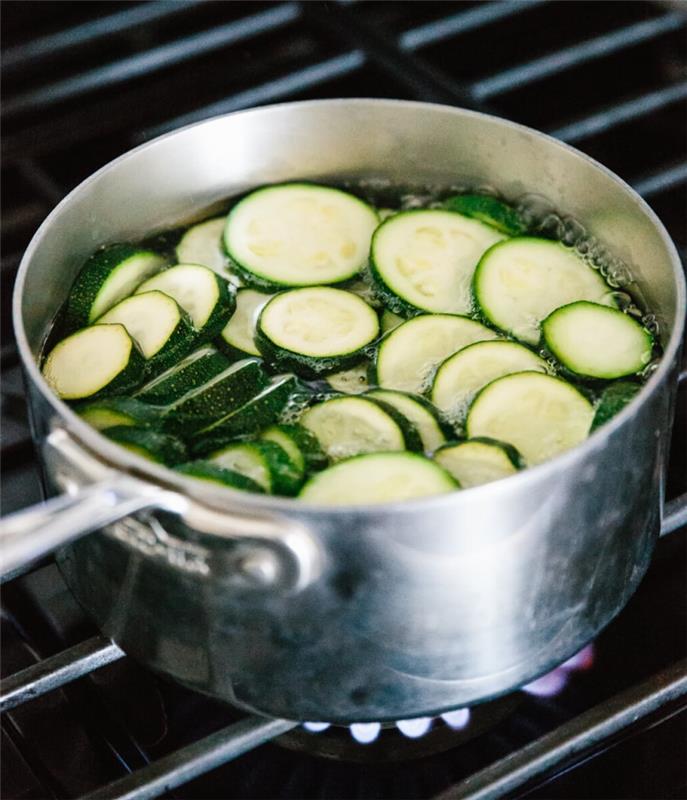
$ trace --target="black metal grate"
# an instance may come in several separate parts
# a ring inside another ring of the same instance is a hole
[[[344,2],[40,2],[5,0],[2,29],[3,127],[2,155],[2,499],[5,513],[40,499],[40,487],[26,420],[23,388],[11,332],[10,293],[20,255],[39,223],[66,192],[104,163],[159,132],[218,113],[290,99],[343,96],[380,96],[443,102],[489,111],[548,131],[596,157],[637,187],[662,217],[683,255],[687,249],[687,97],[686,16],[679,4],[648,2]],[[666,540],[646,585],[603,642],[622,654],[561,704],[531,703],[526,713],[451,757],[399,768],[395,773],[338,768],[274,749],[267,776],[258,753],[251,753],[216,772],[216,783],[199,780],[178,791],[183,797],[396,797],[469,796],[463,781],[482,768],[468,791],[506,791],[495,779],[511,780],[510,794],[527,781],[589,756],[560,750],[567,728],[598,703],[602,735],[592,750],[603,750],[626,726],[609,723],[609,697],[625,688],[624,708],[651,707],[648,719],[667,718],[684,702],[685,658],[685,542]],[[3,716],[5,779],[16,797],[79,796],[236,722],[230,710],[163,683],[122,659],[87,678]],[[119,655],[106,641],[87,641],[96,633],[77,611],[53,565],[10,583],[5,590],[3,669],[11,674],[67,647],[94,648],[94,657]],[[687,438],[687,385],[682,381],[667,493],[672,497],[687,490],[684,442]],[[196,757],[225,760],[238,740],[222,735],[195,748]],[[282,728],[248,721],[239,731],[246,746],[274,735]],[[594,795],[594,789],[573,782],[568,794],[546,785],[535,797]],[[667,785],[676,797],[687,791],[687,778],[682,771]],[[684,735],[684,718],[668,730],[679,755]],[[637,636],[637,626],[655,624],[654,613],[662,615],[654,635]],[[522,748],[548,732],[554,738],[534,752]],[[622,649],[625,639],[652,651],[642,656]],[[126,700],[132,688],[145,713],[137,713]],[[552,763],[537,771],[534,767],[547,752]],[[174,765],[196,763],[177,754]]]

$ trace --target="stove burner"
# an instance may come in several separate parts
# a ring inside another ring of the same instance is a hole
[[[454,748],[492,728],[513,712],[528,694],[538,697],[552,697],[562,692],[575,672],[590,669],[594,661],[593,645],[589,645],[574,656],[545,675],[526,685],[519,691],[499,699],[470,708],[459,708],[434,717],[424,717],[387,723],[374,722],[358,723],[346,726],[317,721],[304,722],[302,727],[279,737],[277,743],[291,750],[304,751],[326,758],[354,761],[396,761],[419,758]]]

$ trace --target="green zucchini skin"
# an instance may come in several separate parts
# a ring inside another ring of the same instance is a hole
[[[413,403],[421,409],[420,414],[424,414],[429,421],[429,426],[435,430],[428,430],[426,421],[419,425],[414,422],[422,441],[423,451],[432,452],[445,443],[447,438],[454,436],[453,428],[444,420],[436,407],[426,398],[420,395],[394,390],[374,388],[363,396],[384,401],[392,405],[398,404],[397,410],[403,414],[403,404]]]
[[[130,244],[120,243],[101,248],[88,258],[71,287],[66,307],[64,323],[66,332],[71,332],[88,325],[134,291],[145,279],[162,268],[165,262],[164,258],[151,250],[146,250]],[[107,281],[118,268],[126,267],[126,262],[135,257],[139,257],[150,260],[147,269],[144,268],[139,280],[132,285],[126,284],[105,308],[98,308],[97,299]]]
[[[105,397],[99,400],[80,403],[74,407],[75,412],[90,425],[98,430],[118,426],[155,427],[159,425],[161,417],[160,410],[138,400],[132,397]]]
[[[220,466],[204,460],[196,460],[175,466],[174,470],[182,474],[221,485],[228,488],[255,493],[264,493],[264,489],[259,483],[240,473]]]
[[[372,402],[386,412],[396,423],[401,430],[405,442],[406,450],[414,452],[422,452],[424,449],[421,437],[417,428],[408,418],[395,407],[389,403],[369,393],[367,393],[361,396]]]
[[[242,451],[261,463],[266,473],[269,485],[264,487],[269,493],[287,496],[295,496],[303,483],[304,474],[293,462],[286,451],[273,441],[252,441],[231,444],[217,452],[210,454],[209,460],[222,465],[221,458],[230,451]]]
[[[327,456],[322,450],[316,437],[309,431],[297,424],[282,424],[269,427],[261,433],[261,438],[269,441],[273,441],[289,452],[288,446],[284,447],[284,439],[291,443],[293,448],[299,450],[302,470],[308,473],[321,470],[327,466],[328,462]]]
[[[146,372],[147,362],[136,343],[123,326],[118,324],[107,326],[109,328],[118,329],[128,342],[129,346],[126,362],[119,371],[110,381],[100,386],[95,392],[75,394],[61,391],[58,378],[52,374],[52,366],[58,357],[58,353],[62,350],[79,346],[79,340],[93,336],[94,328],[106,326],[93,326],[79,330],[59,341],[45,359],[42,368],[43,375],[57,395],[66,400],[91,400],[107,396],[125,395],[137,388],[141,384]]]
[[[366,357],[367,349],[362,349],[348,355],[325,357],[315,359],[275,346],[262,332],[258,326],[255,336],[256,344],[261,354],[270,368],[277,372],[293,371],[300,376],[307,379],[314,379],[350,369],[361,363]]]
[[[275,380],[259,394],[234,411],[226,415],[207,427],[199,431],[191,443],[192,452],[197,456],[202,457],[220,448],[238,437],[250,436],[275,423],[287,407],[291,399],[299,394],[301,390],[300,385],[295,376],[284,376]]]
[[[627,381],[622,381],[611,384],[604,389],[599,397],[591,427],[591,433],[610,420],[632,401],[642,388],[641,384]]]
[[[109,428],[101,431],[106,437],[150,460],[169,466],[174,466],[186,460],[188,455],[186,448],[182,441],[176,437],[149,429],[132,426],[122,425]]]
[[[219,419],[238,409],[261,392],[269,384],[269,379],[258,359],[247,359],[232,365],[206,383],[184,395],[177,401],[166,408],[162,421],[162,429],[187,437],[207,427]]]
[[[444,208],[478,220],[495,228],[500,232],[510,236],[520,236],[526,232],[527,226],[515,208],[489,195],[471,194],[450,196],[443,203]]]
[[[230,366],[231,362],[226,356],[213,347],[208,345],[190,354],[143,386],[133,397],[142,402],[157,405],[168,405],[178,400],[187,393],[206,383]]]

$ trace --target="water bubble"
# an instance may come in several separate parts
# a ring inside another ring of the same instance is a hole
[[[566,217],[562,219],[563,230],[563,234],[560,241],[569,246],[579,246],[584,241],[587,234],[586,230],[582,224],[579,221],[572,217]]]
[[[655,314],[651,313],[647,313],[640,319],[643,325],[652,335],[657,336],[660,332],[660,327],[659,322]]]
[[[631,296],[625,292],[616,290],[603,294],[602,301],[603,304],[611,306],[615,306],[626,314],[633,305],[633,301]]]

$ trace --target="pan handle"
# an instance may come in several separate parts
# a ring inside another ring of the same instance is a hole
[[[302,524],[287,518],[216,510],[184,495],[111,468],[87,451],[64,429],[56,429],[45,439],[43,456],[50,478],[65,494],[6,517],[0,521],[0,576],[5,580],[23,572],[25,568],[47,554],[87,534],[142,511],[159,510],[179,516],[185,524],[197,531],[241,543],[240,557],[228,560],[210,559],[217,569],[226,570],[227,566],[248,584],[261,589],[274,588],[284,590],[300,589],[311,582],[321,570],[320,553],[314,539]]]

